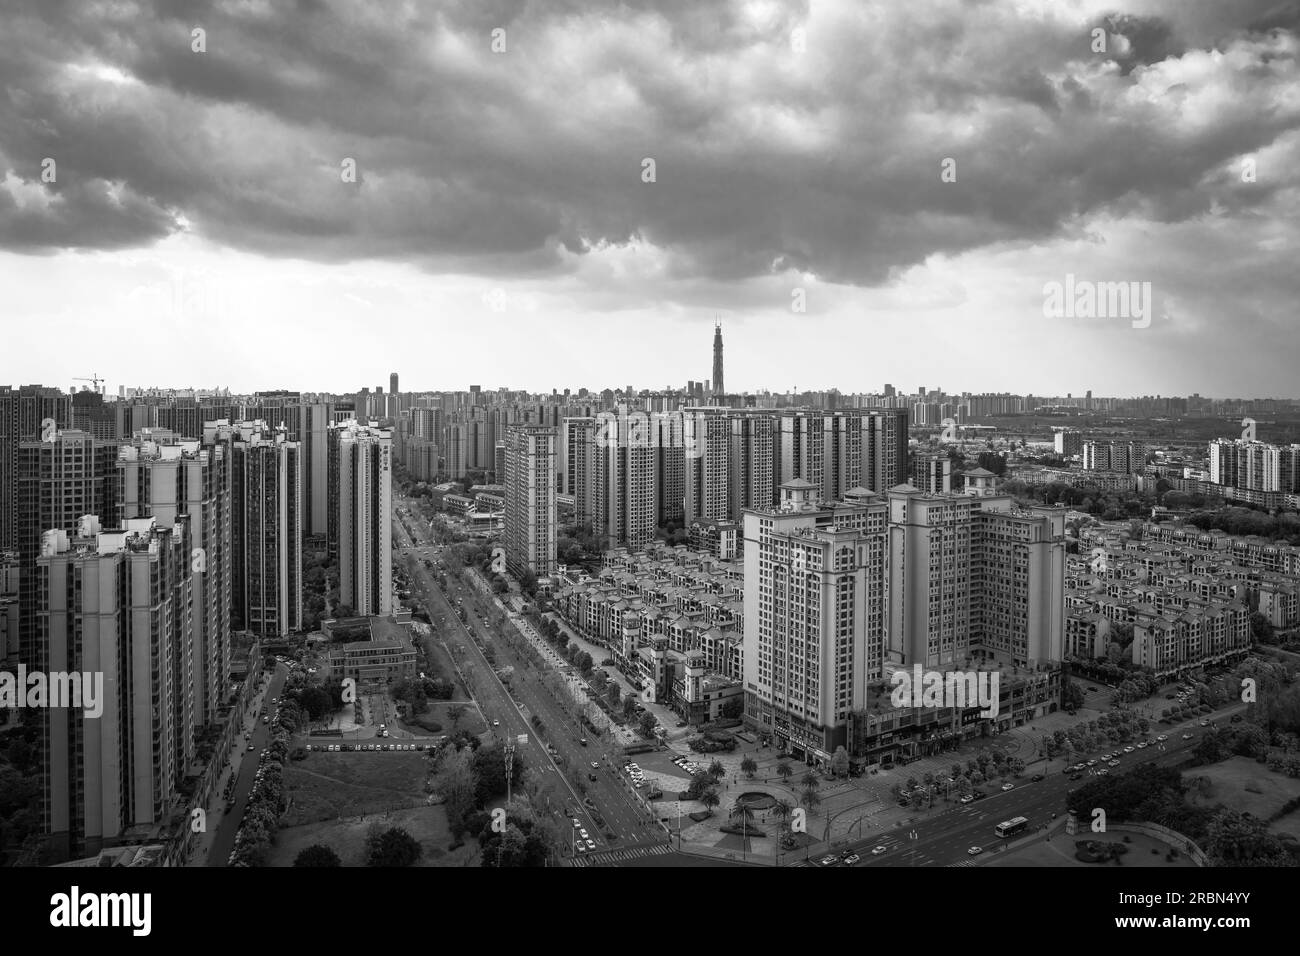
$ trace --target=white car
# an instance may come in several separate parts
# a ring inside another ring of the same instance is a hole
[[[1001,789],[1004,793],[1013,789],[1014,789],[1014,784],[1010,782],[1007,782],[1002,785]]]
[[[1167,740],[1167,735],[1162,734],[1157,737],[1157,741],[1163,742]]]
[[[589,835],[585,828],[579,828],[579,836],[584,839],[587,839]]]
[[[1137,748],[1140,749],[1145,749],[1149,744],[1145,741],[1138,743]]]
[[[871,852],[873,856],[878,856],[888,851],[888,846],[880,845],[873,848]]]
[[[973,856],[977,856],[983,852],[983,848],[979,846],[971,846],[967,851],[968,855]]]
[[[1135,749],[1133,746],[1126,746],[1124,749],[1124,753],[1129,754],[1133,753]]]
[[[596,843],[592,839],[587,839],[585,842],[589,850],[594,850],[596,847]]]

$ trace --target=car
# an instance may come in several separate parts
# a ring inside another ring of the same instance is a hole
[[[1120,765],[1120,761],[1116,760],[1109,761],[1109,767],[1116,767]]]
[[[278,699],[277,697],[273,697],[270,699],[270,703],[274,705],[278,703]]]
[[[246,740],[250,740],[251,738],[251,732],[247,731],[245,731],[243,735],[244,739]]]
[[[1002,785],[1001,789],[1004,793],[1013,789],[1014,789],[1014,784],[1010,782],[1007,782]]]
[[[1104,776],[1109,774],[1109,769],[1103,768],[1097,771],[1097,775]]]
[[[1233,714],[1231,717],[1231,722],[1234,723],[1241,722],[1243,718],[1241,714]]]
[[[1167,735],[1162,734],[1157,737],[1157,741],[1162,742],[1166,741],[1168,739]]]
[[[1185,733],[1181,736],[1183,740],[1188,740],[1193,739],[1194,735],[1190,733]]]
[[[593,772],[588,772],[588,780],[594,782],[598,780],[598,775]],[[635,786],[639,787],[642,785],[638,782]]]
[[[596,847],[596,843],[591,839],[587,839],[585,842],[589,850],[594,850]]]
[[[589,766],[593,769],[598,769],[600,764],[596,761],[591,761]]]
[[[254,744],[250,742],[248,745],[247,750],[251,752],[255,750],[256,748],[255,744]]]
[[[500,721],[496,719],[494,719],[492,723],[493,728],[494,727],[499,727],[500,725]]]
[[[1086,762],[1086,766],[1091,767],[1095,767],[1098,761],[1094,759],[1091,759]]]
[[[1040,773],[1036,773],[1030,777],[1031,782],[1039,782],[1045,779],[1044,775]]]
[[[861,857],[858,854],[854,853],[847,856],[843,859],[844,864],[850,866],[856,865],[860,861]]]
[[[977,856],[983,852],[983,848],[979,846],[971,846],[967,851],[968,855],[973,856]]]
[[[584,737],[579,738],[580,745],[584,747],[588,746],[588,739]]]
[[[978,801],[983,799],[988,795],[981,791],[975,791],[973,795],[974,800]]]
[[[834,855],[829,855],[824,857],[819,861],[819,865],[826,867],[836,865],[839,861]]]
[[[888,847],[884,845],[879,845],[874,847],[871,852],[873,856],[878,856],[888,851]]]
[[[970,794],[966,794],[961,797],[959,802],[963,804],[968,804],[974,801],[974,796]]]
[[[579,842],[575,844],[576,848],[579,853],[583,853],[587,852],[587,848],[585,843]]]
[[[269,723],[270,717],[269,719],[269,715],[263,715],[262,718],[262,723],[265,724]]]
[[[1075,772],[1070,775],[1069,780],[1076,781],[1082,778],[1082,773]]]
[[[1204,727],[1208,727],[1210,722],[1206,719],[1201,719],[1199,722],[1199,726]]]
[[[1145,749],[1150,744],[1146,741],[1142,741],[1137,744],[1137,749]]]
[[[1124,749],[1124,753],[1129,754],[1133,753],[1135,749],[1133,746],[1126,746]]]
[[[581,824],[579,819],[575,817],[571,818],[573,827],[579,829],[581,828]]]

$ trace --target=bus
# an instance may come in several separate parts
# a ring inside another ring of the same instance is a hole
[[[1004,838],[1012,836],[1026,829],[1029,822],[1026,817],[1020,816],[998,824],[995,828],[996,836]]]

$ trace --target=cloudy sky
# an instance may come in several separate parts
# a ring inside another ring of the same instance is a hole
[[[773,0],[467,0],[420,3],[11,0],[0,13],[0,382],[62,384],[95,371],[117,385],[354,390],[400,372],[404,388],[666,386],[709,377],[714,316],[725,324],[728,390],[935,388],[1066,394],[1300,395],[1294,375],[1300,353],[1300,0],[933,0],[778,3]],[[1046,287],[1073,281],[1150,283],[1149,324],[1127,316],[1045,316]]]

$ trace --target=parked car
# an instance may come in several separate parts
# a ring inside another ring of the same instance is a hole
[[[1008,781],[1002,785],[1001,789],[1004,793],[1013,789],[1014,789],[1014,784]]]
[[[837,858],[833,855],[829,855],[820,859],[819,864],[824,867],[833,866],[839,862]]]

